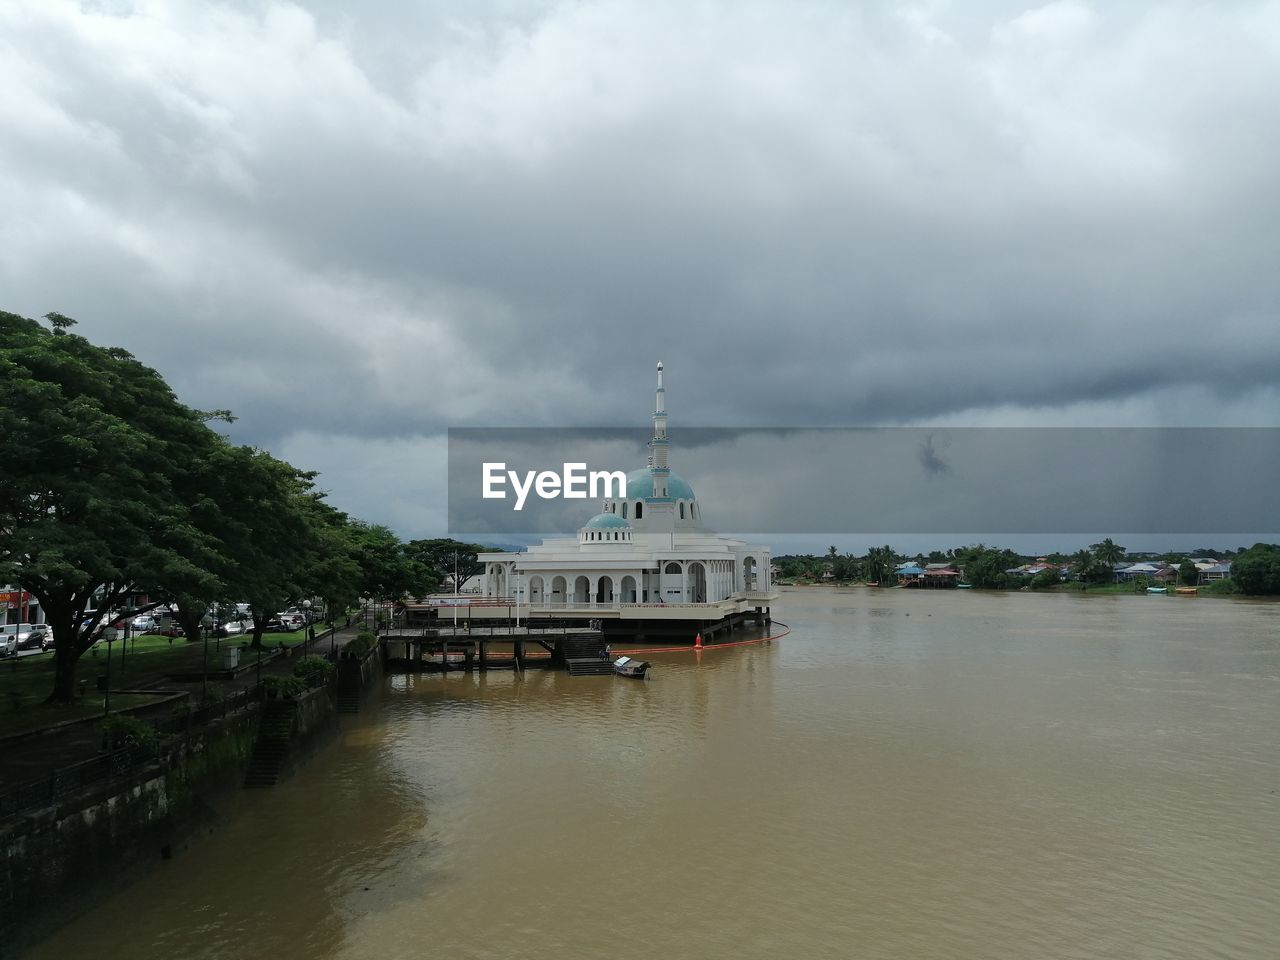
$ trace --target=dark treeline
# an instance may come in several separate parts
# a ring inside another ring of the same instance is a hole
[[[1215,586],[1217,592],[1257,595],[1280,594],[1280,545],[1260,543],[1240,551],[1200,548],[1187,552],[1158,553],[1130,552],[1109,538],[1074,553],[1029,556],[982,544],[910,555],[899,553],[888,545],[872,548],[861,557],[831,546],[825,555],[785,555],[774,558],[779,577],[785,580],[855,582],[893,584],[897,565],[910,560],[919,565],[945,563],[963,572],[965,581],[978,589],[1040,588],[1057,585],[1065,579],[1082,585],[1111,583],[1116,565],[1126,562],[1148,561],[1166,563],[1179,569],[1179,582],[1195,585],[1200,573],[1189,558],[1193,557],[1232,562],[1231,579]],[[1053,567],[1033,576],[1007,572],[1041,559]]]
[[[384,599],[429,593],[453,577],[455,565],[462,579],[475,571],[477,545],[445,540],[401,541],[389,528],[357,521],[329,505],[315,485],[315,476],[255,448],[234,445],[209,425],[233,420],[228,411],[199,412],[180,403],[162,376],[119,348],[98,346],[70,331],[76,322],[58,314],[47,314],[48,325],[0,311],[0,581],[28,590],[43,608],[55,641],[55,679],[50,702],[68,702],[74,697],[76,662],[100,638],[107,614],[145,595],[148,607],[174,602],[188,638],[197,638],[200,618],[212,604],[248,602],[253,622],[252,645],[260,646],[266,623],[278,610],[300,597],[319,597],[330,611],[347,609],[361,599]]]

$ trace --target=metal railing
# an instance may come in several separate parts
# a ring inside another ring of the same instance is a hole
[[[96,784],[127,776],[145,764],[151,757],[151,752],[140,746],[133,745],[100,754],[85,760],[53,769],[47,776],[37,780],[0,790],[0,822],[30,810],[50,806],[64,798]]]

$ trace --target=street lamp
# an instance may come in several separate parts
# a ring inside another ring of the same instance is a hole
[[[336,660],[336,618],[332,606],[329,606],[327,610],[328,616],[328,624],[330,631],[331,645],[330,660]]]
[[[202,705],[207,699],[207,662],[208,634],[214,623],[214,619],[207,610],[200,622],[203,628],[203,649],[202,672]]]
[[[125,668],[125,655],[128,649],[130,634],[135,607],[131,602],[124,610],[124,623],[122,649],[120,660],[120,671],[123,676]]]
[[[107,644],[106,672],[104,706],[104,719],[110,715],[110,695],[111,679],[110,674],[112,645],[118,631],[113,627],[109,626],[102,628],[101,635]]]
[[[314,631],[311,620],[311,610],[313,605],[311,599],[304,599],[301,604],[303,610],[304,620],[304,656],[308,651],[309,644],[314,638]]]

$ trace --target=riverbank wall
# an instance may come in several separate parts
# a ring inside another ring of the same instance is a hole
[[[0,825],[0,960],[19,956],[23,950],[218,829],[234,795],[240,792],[258,741],[264,702],[257,701],[215,722],[161,742],[154,757],[127,770]],[[336,683],[309,692],[297,700],[287,768],[294,769],[326,744],[336,729]]]

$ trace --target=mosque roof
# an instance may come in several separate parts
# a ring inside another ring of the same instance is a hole
[[[602,513],[594,516],[586,522],[585,527],[592,528],[629,528],[630,525],[627,520],[618,515],[609,513]]]
[[[627,474],[626,493],[628,499],[640,499],[654,497],[653,467],[645,467]],[[670,472],[667,476],[667,493],[669,498],[679,500],[692,500],[696,498],[689,484],[676,473]]]

